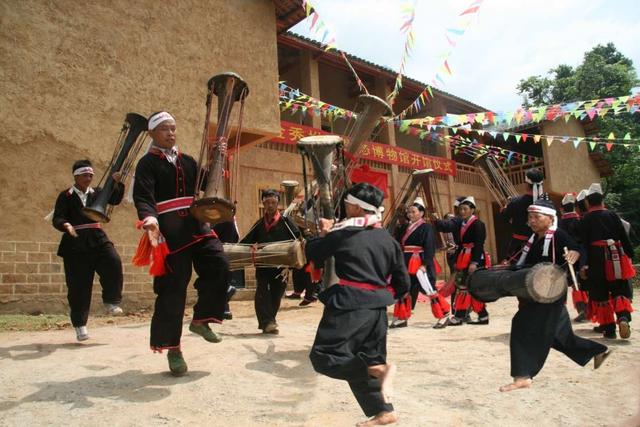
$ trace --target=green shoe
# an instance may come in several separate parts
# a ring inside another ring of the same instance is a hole
[[[185,374],[188,370],[188,368],[181,351],[177,351],[169,350],[167,354],[168,364],[169,362],[169,368],[173,376],[181,376]]]
[[[206,324],[197,324],[191,323],[189,326],[189,330],[194,333],[203,337],[206,341],[214,343],[218,343],[222,341],[221,337],[210,329],[210,327]]]

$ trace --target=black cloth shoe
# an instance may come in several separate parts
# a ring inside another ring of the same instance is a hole
[[[488,325],[489,323],[489,318],[487,317],[483,317],[485,318],[479,318],[479,319],[475,321],[471,321],[465,322],[471,325]]]
[[[285,298],[294,300],[298,300],[301,299],[301,295],[300,293],[292,292],[291,294],[285,295]]]
[[[230,285],[227,290],[226,295],[226,301],[229,302],[235,294],[237,292],[237,288],[235,286],[231,285]]]
[[[572,320],[577,323],[581,323],[586,321],[586,316],[584,312],[581,312]]]
[[[615,330],[613,331],[608,331],[603,333],[603,337],[607,339],[615,339],[617,338],[617,334],[616,334]]]
[[[407,327],[408,325],[408,321],[406,320],[399,320],[395,319],[397,320],[392,321],[390,325],[389,326],[390,329],[396,328],[400,328]]]
[[[593,332],[599,333],[603,333],[604,331],[604,327],[601,325],[599,325],[592,328]]]
[[[299,304],[299,306],[306,306],[312,304],[312,303],[317,301],[317,298],[308,299],[305,297]]]
[[[449,317],[445,323],[445,326],[460,326],[464,324],[462,319],[455,317]]]
[[[228,311],[225,311],[223,314],[223,319],[228,320],[232,320],[233,317],[232,312]]]

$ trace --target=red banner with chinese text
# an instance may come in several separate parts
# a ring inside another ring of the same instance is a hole
[[[369,142],[364,142],[361,147],[358,156],[359,158],[367,160],[407,167],[411,169],[432,169],[437,173],[448,175],[455,176],[456,172],[456,162],[447,158],[426,155],[409,150],[384,144]],[[281,131],[279,136],[272,139],[273,142],[288,144],[296,144],[298,140],[304,137],[316,135],[325,135],[330,133],[320,129],[285,121],[281,121]]]

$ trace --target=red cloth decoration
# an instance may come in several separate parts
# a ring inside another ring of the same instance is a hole
[[[616,314],[625,311],[630,313],[634,311],[634,310],[629,299],[623,296],[618,296],[613,299],[613,308]]]
[[[459,290],[456,294],[455,300],[453,305],[456,311],[467,310],[471,304],[472,298],[470,294],[467,291]]]
[[[371,171],[369,165],[364,164],[359,167],[352,170],[350,178],[351,182],[355,184],[356,183],[365,182],[373,185],[380,189],[384,193],[384,197],[388,197],[388,180],[387,173],[383,172]]]
[[[593,312],[593,317],[596,323],[601,325],[605,325],[615,323],[613,306],[611,299],[606,301],[594,301],[592,306]]]
[[[447,282],[442,285],[438,290],[438,294],[445,298],[450,296],[451,295],[452,295],[456,288],[455,283],[455,274],[452,274]]]
[[[471,298],[470,304],[472,309],[475,313],[478,313],[482,311],[485,307],[485,303],[478,300],[472,297]]]
[[[471,249],[466,249],[465,247],[459,254],[456,260],[455,268],[458,270],[465,270],[469,265],[471,261]]]
[[[433,258],[434,264],[434,268],[436,276],[442,272],[442,269],[436,258]]]
[[[409,261],[407,268],[409,274],[414,275],[416,275],[419,269],[422,264],[422,261],[419,254],[415,252],[414,252],[410,258]]]
[[[152,276],[157,277],[165,275],[167,272],[166,264],[165,263],[166,257],[170,252],[164,236],[160,235],[158,241],[158,245],[154,247],[151,243],[147,232],[145,231],[141,237],[137,248],[132,260],[132,264],[136,266],[150,266],[149,272]],[[135,226],[140,229],[142,226],[142,221],[138,221]]]
[[[397,301],[394,306],[394,311],[393,316],[400,320],[406,320],[410,318],[412,313],[411,307],[412,303],[410,294],[408,295],[401,301]]]
[[[322,268],[315,268],[313,262],[309,262],[306,268],[306,271],[310,274],[312,283],[313,282],[317,282],[321,281],[322,277],[322,272],[323,274]]]
[[[431,309],[433,314],[435,318],[440,319],[444,318],[448,314],[450,310],[450,306],[445,299],[445,298],[438,294],[432,298],[431,305]]]

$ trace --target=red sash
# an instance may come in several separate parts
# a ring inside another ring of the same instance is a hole
[[[579,215],[575,212],[570,212],[562,214],[561,219],[579,218]]]
[[[75,230],[90,229],[98,229],[102,228],[100,223],[85,223],[87,224],[83,224],[75,225],[73,226]]]
[[[636,272],[629,257],[625,254],[620,242],[612,240],[600,240],[591,242],[591,246],[600,247],[605,248],[605,279],[610,282],[617,280],[626,280],[635,276]]]
[[[407,268],[409,274],[414,275],[416,274],[422,264],[422,260],[420,256],[424,251],[422,247],[418,246],[406,245],[408,246],[403,246],[403,253],[413,253],[408,263]]]
[[[183,209],[186,209],[190,207],[194,199],[194,196],[186,196],[167,200],[156,203],[156,208],[158,215],[162,214]]]

